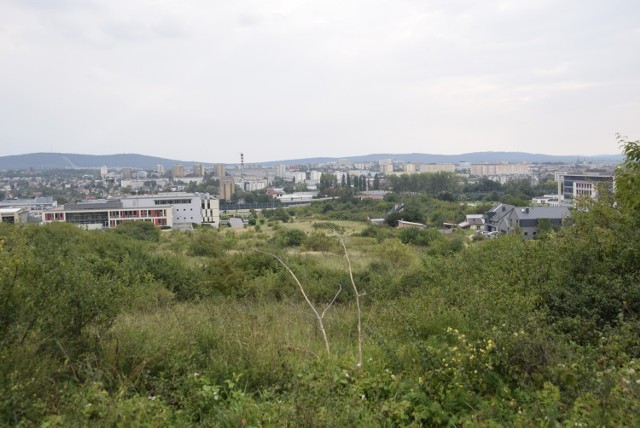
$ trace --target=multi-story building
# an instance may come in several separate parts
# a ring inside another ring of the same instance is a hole
[[[184,166],[180,164],[177,164],[173,166],[172,171],[172,177],[174,178],[185,177]]]
[[[393,164],[389,163],[385,163],[387,164],[380,164],[380,172],[384,173],[385,174],[392,174],[393,172]]]
[[[242,183],[245,191],[254,191],[264,189],[267,187],[267,180],[262,179],[264,180],[246,180]]]
[[[558,187],[559,203],[562,205],[574,205],[577,200],[588,198],[597,199],[600,186],[605,186],[610,189],[614,187],[614,177],[611,175],[586,175],[562,173],[556,173],[555,177]]]
[[[199,177],[200,177],[204,176],[205,171],[204,166],[203,164],[193,164],[192,171],[193,175]]]
[[[470,168],[470,174],[477,176],[488,176],[511,175],[515,175],[528,174],[529,170],[529,167],[527,163],[518,164],[500,163],[498,164],[472,164]]]
[[[224,164],[218,163],[220,164],[216,164],[215,169],[215,175],[218,177],[224,177],[225,175],[225,168]]]
[[[162,226],[173,227],[173,217],[171,207],[165,207],[157,208],[153,206],[125,207],[121,200],[95,200],[97,201],[64,204],[64,206],[45,211],[43,219],[43,223],[64,222],[75,224],[87,229],[92,230],[116,227],[123,222],[130,221],[147,221],[152,223],[157,226]]]
[[[411,163],[408,163],[403,166],[403,169],[406,174],[412,174],[416,172],[416,165]]]
[[[218,229],[220,221],[220,210],[219,199],[218,199],[207,194],[200,194],[201,197],[200,202],[201,204],[202,222],[203,225],[209,225]]]
[[[202,215],[200,211],[200,198],[198,194],[181,192],[170,192],[168,193],[161,193],[154,195],[147,195],[131,196],[121,199],[124,208],[151,207],[161,208],[166,207],[172,210],[172,216],[174,225],[187,224],[198,224],[202,223]]]
[[[235,183],[233,177],[227,177],[225,178],[221,178],[219,188],[220,195],[220,199],[226,201],[231,201],[233,195],[235,191]]]
[[[133,179],[131,180],[121,180],[120,184],[123,189],[128,187],[132,190],[138,190],[146,186],[152,181],[143,179]],[[162,178],[156,178],[152,180],[153,187],[161,187],[169,184],[169,180]]]
[[[420,173],[427,173],[448,172],[455,172],[456,168],[454,164],[450,163],[439,163],[435,164],[420,164],[418,169]]]
[[[310,180],[318,181],[321,179],[322,173],[323,172],[319,171],[313,170],[314,171],[310,171]]]
[[[306,173],[304,172],[293,172],[286,175],[293,179],[295,183],[297,183],[304,182],[306,179]]]
[[[147,195],[133,196],[121,199],[101,200],[67,204],[61,207],[45,211],[43,221],[47,223],[59,221],[80,225],[88,229],[94,229],[113,228],[126,221],[148,221],[157,226],[162,226],[180,228],[190,228],[190,224],[207,224],[218,228],[219,221],[219,203],[218,199],[207,194],[193,193],[173,192],[154,195]]]

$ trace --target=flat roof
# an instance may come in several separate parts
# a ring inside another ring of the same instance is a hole
[[[24,207],[20,207],[16,208],[10,207],[12,208],[0,208],[0,214],[13,214],[17,213],[24,212],[28,211],[28,208]]]

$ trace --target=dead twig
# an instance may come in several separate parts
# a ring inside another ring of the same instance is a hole
[[[321,319],[322,317],[323,319],[326,312],[333,304],[342,290],[342,285],[338,284],[340,288],[336,294],[333,299],[327,306],[324,310],[321,315]]]
[[[341,244],[344,251],[345,257],[347,261],[350,280],[354,291],[356,301],[357,309],[357,320],[358,342],[358,359],[357,366],[358,368],[362,367],[363,360],[362,351],[362,341],[363,343],[362,334],[361,311],[360,297],[364,296],[366,293],[360,293],[355,283],[353,275],[352,267],[347,248],[341,235],[337,231],[335,233]]]
[[[296,283],[300,291],[309,307],[310,307],[316,318],[324,340],[326,351],[328,356],[331,356],[330,346],[324,325],[322,316],[318,312],[315,306],[310,300],[307,295],[303,286],[295,274],[285,262],[281,258],[274,254],[255,249],[255,251],[274,257],[279,263],[285,267]]]

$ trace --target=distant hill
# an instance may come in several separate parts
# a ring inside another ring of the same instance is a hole
[[[307,164],[335,162],[339,160],[344,159],[354,162],[373,162],[382,159],[391,159],[394,161],[420,163],[458,163],[462,161],[466,161],[474,163],[508,162],[517,163],[525,162],[530,163],[575,163],[577,160],[591,162],[620,162],[623,158],[623,154],[609,155],[587,156],[563,156],[540,154],[536,154],[521,152],[488,152],[476,152],[453,155],[422,154],[420,153],[399,154],[383,153],[339,158],[325,157],[285,160],[269,162],[263,162],[262,165],[273,164]]]
[[[151,170],[155,169],[158,164],[164,165],[165,169],[169,169],[177,164],[181,164],[186,167],[190,167],[195,163],[203,163],[207,168],[213,164],[194,161],[182,161],[137,154],[94,155],[76,154],[52,153],[34,153],[32,154],[15,155],[0,157],[0,169],[5,170],[22,170],[31,168],[38,169],[95,169],[105,165],[110,168],[125,167],[130,167]]]
[[[578,160],[596,162],[620,162],[624,157],[620,154],[615,155],[583,156],[560,156],[519,152],[475,152],[456,155],[444,155],[415,153],[405,154],[373,154],[340,158],[332,157],[324,157],[284,160],[255,163],[264,166],[283,164],[312,164],[336,162],[342,158],[354,162],[373,162],[382,159],[391,159],[395,161],[421,163],[457,163],[461,161],[466,161],[474,163],[493,162],[517,162],[537,163],[552,162],[573,163]],[[212,163],[176,160],[138,154],[93,155],[54,153],[34,153],[32,154],[14,155],[0,157],[0,170],[47,169],[95,169],[105,165],[110,168],[129,167],[152,170],[159,164],[163,165],[166,170],[179,163],[189,168],[195,163],[201,163],[210,168]]]

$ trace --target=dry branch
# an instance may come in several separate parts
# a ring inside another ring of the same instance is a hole
[[[342,237],[339,233],[335,232],[343,248],[346,260],[347,260],[350,280],[354,291],[356,301],[357,309],[357,319],[358,341],[358,360],[357,367],[362,367],[363,358],[362,353],[362,341],[363,343],[362,334],[361,311],[360,297],[364,295],[365,293],[360,294],[355,283],[353,276],[352,267],[348,252],[346,246]]]
[[[295,274],[285,262],[281,258],[274,254],[258,250],[255,251],[272,256],[281,263],[290,274],[296,283],[300,291],[308,305],[311,309],[315,316],[318,322],[325,344],[327,355],[331,356],[330,346],[324,325],[323,321],[324,311],[321,316],[314,305],[310,300],[307,295],[301,283]]]

